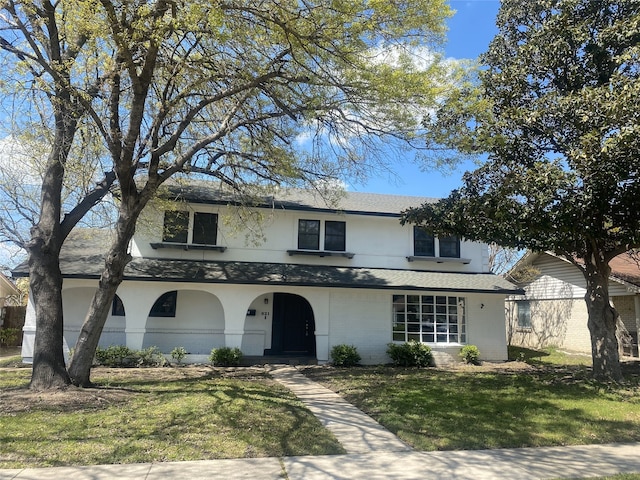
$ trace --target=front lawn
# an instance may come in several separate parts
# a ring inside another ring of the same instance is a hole
[[[92,378],[102,387],[95,389],[70,388],[59,392],[32,392],[27,389],[31,369],[0,369],[0,468],[9,468],[189,460],[227,458],[331,454],[344,453],[343,448],[294,395],[271,379],[265,371],[258,368],[224,369],[201,367],[118,369],[96,368]]]
[[[589,371],[586,366],[530,365],[520,361],[476,367],[467,366],[450,369],[407,369],[382,366],[345,369],[326,367],[307,368],[305,372],[309,377],[324,384],[373,417],[403,440],[419,450],[477,449],[569,445],[599,443],[640,441],[640,367],[639,363],[627,365],[627,383],[621,385],[596,383],[589,378]]]

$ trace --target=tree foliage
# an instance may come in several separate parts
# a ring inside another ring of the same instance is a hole
[[[464,186],[440,202],[405,212],[404,221],[419,223],[439,233],[454,233],[470,239],[495,242],[507,247],[550,250],[574,262],[585,274],[595,376],[620,379],[615,334],[615,309],[610,305],[608,291],[609,261],[616,256],[640,245],[640,2],[624,0],[543,0],[535,2],[503,1],[498,17],[499,32],[481,59],[485,68],[475,72],[477,81],[469,76],[441,105],[436,114],[429,118],[430,142],[467,154],[488,153],[488,159],[480,168],[464,175]]]
[[[443,0],[335,2],[168,0],[143,1],[67,0],[61,2],[2,0],[4,14],[0,44],[13,73],[19,73],[23,85],[30,85],[55,118],[44,125],[52,132],[52,148],[43,177],[43,190],[52,201],[45,217],[41,208],[36,223],[49,225],[39,235],[40,243],[52,243],[46,263],[30,248],[32,287],[42,293],[41,283],[32,281],[38,267],[56,280],[46,288],[57,293],[62,287],[55,260],[69,227],[79,221],[89,209],[74,207],[62,220],[60,213],[62,182],[70,173],[67,168],[83,127],[99,137],[101,157],[107,173],[103,181],[77,204],[87,206],[102,198],[113,184],[117,186],[119,202],[113,244],[106,255],[105,269],[76,346],[70,370],[75,383],[87,384],[90,362],[111,301],[129,259],[127,248],[141,210],[167,180],[178,173],[213,177],[243,197],[256,189],[285,183],[295,185],[367,173],[383,153],[417,146],[422,132],[419,113],[432,104],[446,75],[430,47],[436,47],[444,32],[443,19],[450,13]],[[41,299],[56,316],[43,322],[61,333],[61,305],[59,297]],[[34,356],[34,376],[39,364]]]

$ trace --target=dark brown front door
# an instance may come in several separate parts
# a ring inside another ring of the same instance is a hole
[[[315,356],[316,352],[315,345],[315,324],[312,309],[307,300],[297,295],[281,293],[274,293],[274,299],[273,310],[272,343],[271,353],[276,354],[311,356]]]

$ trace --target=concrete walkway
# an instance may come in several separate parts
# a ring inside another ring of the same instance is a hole
[[[302,375],[295,367],[287,366],[277,366],[269,372],[275,379],[293,392],[320,421],[322,425],[332,432],[348,453],[408,452],[412,449],[370,417],[346,401],[337,394]]]
[[[153,480],[176,479],[194,480],[217,479],[294,480],[364,479],[371,480],[404,479],[441,480],[498,480],[507,479],[530,480],[568,478],[585,478],[623,473],[640,473],[640,443],[538,448],[468,451],[415,452],[372,419],[329,390],[306,378],[293,367],[279,366],[270,371],[274,378],[292,390],[338,439],[349,453],[344,455],[241,459],[69,467],[29,469],[0,470],[0,480],[57,480],[61,479],[86,480]]]

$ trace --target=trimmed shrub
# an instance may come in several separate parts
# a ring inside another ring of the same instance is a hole
[[[135,356],[137,360],[137,364],[141,366],[162,366],[166,365],[166,359],[157,346],[150,346],[149,348],[143,349],[138,352],[134,352],[134,356]]]
[[[123,345],[111,345],[105,348],[97,347],[95,354],[96,364],[104,366],[115,367],[132,366],[137,364],[135,351]]]
[[[341,344],[333,346],[330,353],[332,360],[333,365],[341,367],[349,367],[354,366],[359,364],[361,357],[357,351],[356,347],[352,345]]]
[[[467,345],[462,347],[460,352],[460,356],[464,362],[468,364],[479,365],[480,361],[479,359],[480,355],[480,352],[477,346],[473,345]]]
[[[171,357],[179,364],[180,364],[187,354],[187,352],[185,348],[181,346],[182,347],[175,347],[170,353]]]
[[[236,347],[233,348],[229,347],[213,348],[210,355],[209,359],[214,366],[235,366],[239,365],[242,359],[243,355],[240,349]]]
[[[95,360],[98,365],[113,367],[155,366],[162,366],[166,364],[166,360],[160,351],[155,345],[142,350],[137,351],[123,345],[111,345],[105,348],[97,347],[95,354]]]
[[[432,365],[433,357],[431,352],[431,348],[427,345],[412,340],[403,344],[388,343],[388,348],[386,352],[396,366],[411,367],[426,367]]]

